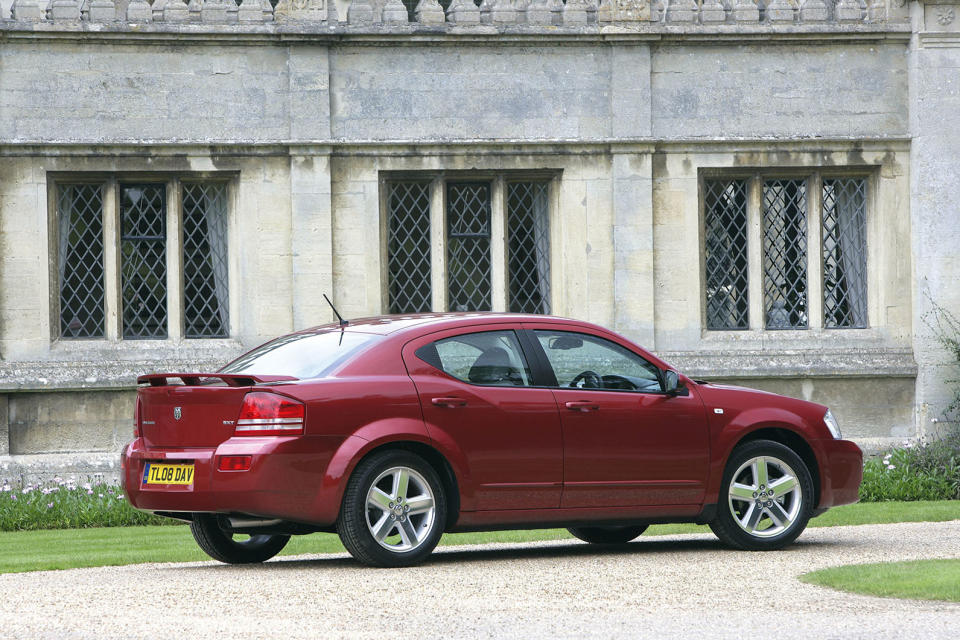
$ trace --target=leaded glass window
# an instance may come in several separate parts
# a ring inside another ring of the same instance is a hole
[[[490,183],[451,183],[447,184],[448,266],[448,303],[450,311],[478,311],[491,309],[491,216]]]
[[[508,310],[514,312],[550,314],[549,212],[548,201],[548,182],[514,182],[507,184],[508,257],[508,271],[509,293]]]
[[[394,182],[387,185],[388,215],[387,230],[388,308],[390,313],[405,313],[428,312],[432,307],[430,216],[430,182]]]
[[[822,194],[822,222],[823,300],[824,326],[836,328],[863,328],[867,327],[866,202],[867,181],[863,178],[823,179]]]
[[[105,334],[104,246],[103,239],[103,190],[101,184],[62,184],[58,186],[57,205],[59,239],[58,256],[59,278],[60,334],[61,338],[102,338]]]
[[[706,315],[707,329],[719,330],[748,329],[748,297],[747,210],[747,193],[746,180],[720,180],[706,180],[704,184]]]
[[[166,230],[165,184],[128,184],[120,186],[121,270],[123,338],[165,338],[167,333]]]
[[[787,329],[806,328],[808,324],[807,297],[807,213],[806,180],[777,179],[763,181],[763,259],[765,328],[770,329]]]
[[[223,183],[194,183],[182,185],[184,333],[186,338],[225,338],[229,333],[228,266],[227,243],[227,185]]]

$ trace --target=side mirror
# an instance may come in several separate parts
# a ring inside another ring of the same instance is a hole
[[[672,396],[679,395],[680,392],[679,379],[677,372],[670,370],[666,370],[663,374],[663,391]]]

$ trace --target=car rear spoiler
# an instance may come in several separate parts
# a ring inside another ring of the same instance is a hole
[[[293,376],[271,375],[230,374],[216,373],[159,373],[138,376],[137,380],[138,384],[148,383],[152,386],[167,386],[169,378],[181,379],[184,385],[195,386],[202,384],[202,379],[217,378],[232,387],[238,387],[251,386],[261,383],[282,382],[299,380]]]

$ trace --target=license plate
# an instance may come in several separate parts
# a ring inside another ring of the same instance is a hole
[[[169,464],[147,463],[144,473],[144,484],[183,485],[189,485],[193,484],[194,472],[194,464]]]

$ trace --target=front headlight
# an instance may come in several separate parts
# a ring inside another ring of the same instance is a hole
[[[829,409],[824,416],[823,420],[828,429],[835,439],[841,439],[842,435],[838,423]]]

